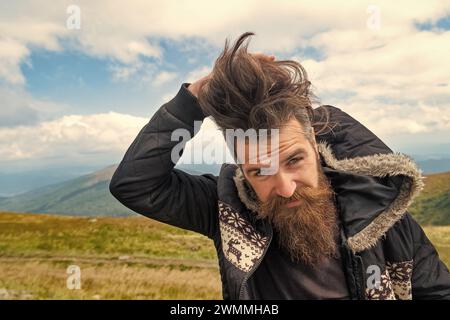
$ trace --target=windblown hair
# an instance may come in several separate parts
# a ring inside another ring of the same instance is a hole
[[[267,61],[254,56],[247,52],[248,42],[243,42],[255,33],[247,32],[238,38],[231,49],[227,38],[225,42],[225,48],[216,61],[210,77],[200,91],[198,95],[198,101],[205,115],[212,117],[225,136],[225,129],[275,129],[279,128],[294,116],[302,126],[306,137],[311,140],[311,128],[318,124],[313,122],[313,111],[312,104],[317,100],[311,89],[311,84],[304,69],[300,63],[292,60],[283,60]],[[324,116],[327,120],[329,115],[324,115]]]

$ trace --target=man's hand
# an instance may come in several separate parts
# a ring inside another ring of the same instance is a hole
[[[198,98],[198,94],[201,89],[205,83],[210,79],[211,74],[209,74],[205,76],[194,82],[190,84],[187,88],[194,96]],[[272,55],[268,55],[258,52],[256,53],[251,53],[252,56],[261,60],[270,61],[274,61],[276,56]]]
[[[210,74],[207,75],[198,80],[190,84],[187,88],[196,98],[198,98],[198,94],[200,90],[206,82],[210,77]]]

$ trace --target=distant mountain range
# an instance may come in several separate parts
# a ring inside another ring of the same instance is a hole
[[[0,199],[0,208],[4,210],[40,213],[52,213],[72,215],[92,215],[123,216],[133,214],[133,212],[122,205],[109,193],[109,181],[118,165],[113,165],[96,172],[67,181],[35,189],[16,196]]]
[[[111,165],[101,170],[67,181],[39,188],[11,197],[0,197],[0,210],[22,212],[45,213],[52,213],[66,215],[91,216],[122,216],[137,215],[132,211],[125,207],[112,196],[109,191],[109,182],[118,165]],[[450,224],[450,172],[426,175],[426,185],[421,195],[413,204],[410,211],[421,224],[445,225]],[[189,173],[198,175],[205,171],[218,175],[220,166],[216,165],[198,166],[181,166],[176,167]]]
[[[52,166],[44,167],[40,167],[33,170],[25,170],[18,172],[1,172],[1,165],[0,168],[0,198],[14,196],[43,187],[69,181],[84,175],[97,171],[99,167],[97,164],[89,164],[75,166],[71,165],[64,167],[56,167]],[[450,157],[437,154],[435,155],[431,154],[427,156],[421,155],[411,155],[421,169],[426,174],[445,172],[450,171]],[[220,168],[220,164],[206,164],[184,165],[183,164],[176,167],[191,169],[200,172],[218,174]]]
[[[417,164],[425,174],[438,173],[450,171],[450,157],[449,159],[445,158],[441,158],[439,159],[430,159],[419,161],[417,161]]]
[[[16,195],[42,187],[74,179],[86,174],[97,171],[101,167],[89,164],[82,166],[71,166],[71,165],[63,167],[49,167],[37,168],[33,170],[23,170],[19,172],[0,172],[0,198]]]
[[[41,213],[51,213],[67,215],[94,216],[119,216],[136,215],[133,211],[125,207],[112,196],[109,191],[109,183],[118,165],[112,165],[103,169],[71,180],[37,188],[18,195],[7,197],[0,197],[0,209],[10,211]],[[204,171],[210,171],[218,175],[218,166],[210,165],[212,166],[195,166],[195,168]],[[201,174],[201,172],[194,170],[189,166],[176,166],[192,174]]]
[[[83,166],[50,167],[37,168],[34,170],[26,170],[18,172],[0,172],[0,199],[4,197],[9,197],[22,194],[39,188],[66,182],[97,171],[100,167],[93,164],[87,164]],[[218,174],[221,165],[211,164],[196,164],[194,165],[177,165],[176,167],[194,171]]]

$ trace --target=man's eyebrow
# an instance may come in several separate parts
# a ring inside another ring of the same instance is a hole
[[[299,155],[302,154],[306,155],[307,154],[307,150],[303,148],[297,148],[286,156],[284,160],[281,162],[286,162]],[[245,170],[246,173],[250,173],[257,170],[261,169],[261,166],[254,166],[256,167],[252,167]]]
[[[247,174],[252,172],[255,171],[259,170],[261,168],[259,167],[252,167],[254,168],[249,168],[244,171],[247,173]]]
[[[305,154],[306,156],[307,152],[306,149],[302,148],[297,148],[292,152],[288,154],[283,161],[285,162],[290,160],[296,156],[301,154]]]

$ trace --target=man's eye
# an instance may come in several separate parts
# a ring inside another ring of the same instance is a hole
[[[258,178],[263,179],[269,176],[268,174],[262,174],[261,169],[258,169],[254,171],[254,176]]]
[[[293,165],[297,163],[298,162],[304,158],[293,158],[288,161],[288,165]]]

